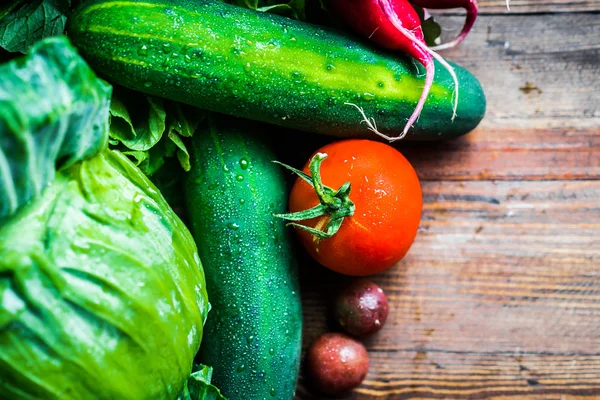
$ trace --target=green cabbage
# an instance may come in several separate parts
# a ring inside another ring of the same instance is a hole
[[[46,39],[34,45],[30,54],[0,66],[0,222],[30,200],[40,194],[53,179],[57,169],[65,168],[83,159],[91,157],[107,146],[109,106],[111,91],[111,86],[99,79],[64,37]]]
[[[203,326],[209,308],[202,269],[195,244],[189,232],[148,179],[122,154],[108,150],[90,159],[76,164],[58,173],[55,180],[38,198],[19,210],[0,229],[0,399],[176,399],[190,375],[194,356],[201,344]]]

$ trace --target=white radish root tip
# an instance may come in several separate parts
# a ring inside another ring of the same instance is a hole
[[[506,0],[507,9],[510,11],[510,0]]]
[[[380,132],[376,125],[375,119],[371,117],[371,118],[367,117],[365,113],[363,108],[353,103],[346,102],[343,104],[355,107],[359,112],[363,118],[361,122],[362,124],[363,122],[367,125],[367,129],[379,136],[390,142],[390,143],[404,138],[405,133],[397,137],[392,137]]]

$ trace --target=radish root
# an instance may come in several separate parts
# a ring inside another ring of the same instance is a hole
[[[382,9],[386,15],[390,20],[396,29],[422,50],[428,53],[440,63],[450,74],[454,82],[453,101],[453,110],[452,121],[455,120],[459,97],[458,80],[454,70],[443,58],[415,36],[412,32],[402,26],[401,22],[396,14],[392,9],[388,0],[380,0],[379,2]],[[416,108],[404,129],[402,137],[404,137],[412,125],[417,119],[423,107],[433,82],[435,71],[433,63],[429,63],[429,65],[425,65],[427,74],[426,81],[422,95]]]
[[[367,129],[379,136],[383,138],[391,143],[392,142],[403,139],[405,137],[406,133],[401,134],[400,136],[394,137],[389,136],[384,134],[379,131],[376,125],[375,119],[371,117],[371,118],[367,117],[365,113],[363,108],[353,103],[346,102],[343,104],[355,107],[359,112],[364,119],[360,122],[364,122],[367,126]]]
[[[465,7],[467,12],[466,19],[462,29],[459,35],[452,41],[431,47],[432,50],[436,51],[443,50],[455,47],[463,41],[468,35],[474,25],[477,18],[478,12],[478,5],[476,1],[471,1],[468,6]],[[509,0],[506,0],[508,4]]]
[[[409,118],[401,134],[396,137],[392,137],[380,132],[377,127],[374,118],[367,117],[363,109],[357,105],[352,103],[344,103],[347,105],[355,106],[363,118],[362,122],[367,125],[367,129],[390,142],[396,141],[404,138],[408,132],[418,119],[423,109],[434,82],[435,70],[434,58],[448,71],[454,81],[454,87],[452,95],[453,109],[451,121],[455,121],[459,98],[458,78],[452,66],[438,54],[430,48],[410,30],[404,27],[398,16],[392,7],[390,0],[378,0],[379,7],[383,13],[388,19],[395,29],[401,34],[412,44],[417,47],[420,52],[414,49],[409,47],[410,55],[425,67],[426,73],[424,86],[421,95],[415,108],[412,114]],[[465,36],[459,36],[459,42]],[[376,29],[371,35],[375,33]]]

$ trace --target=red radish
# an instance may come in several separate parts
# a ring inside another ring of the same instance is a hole
[[[355,105],[361,113],[370,130],[390,141],[402,139],[419,117],[433,83],[435,71],[434,58],[440,62],[451,74],[455,83],[453,120],[455,116],[458,99],[458,81],[453,69],[443,58],[427,47],[425,43],[421,24],[417,13],[407,0],[355,0],[349,3],[345,0],[330,0],[331,9],[344,21],[359,33],[383,47],[394,50],[401,50],[414,58],[424,66],[426,71],[425,84],[421,96],[413,113],[409,119],[401,135],[397,137],[391,137],[379,132],[373,120],[366,117],[360,108]]]
[[[431,49],[440,50],[454,47],[464,40],[470,31],[477,17],[478,11],[477,0],[410,0],[411,3],[427,9],[440,9],[461,8],[465,8],[467,12],[467,15],[465,23],[461,32],[455,40],[444,44],[432,47]]]

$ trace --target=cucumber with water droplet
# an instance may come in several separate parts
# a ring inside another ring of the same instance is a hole
[[[258,12],[212,0],[92,0],[84,3],[69,19],[68,34],[91,65],[111,81],[136,90],[218,112],[297,129],[345,137],[376,137],[363,122],[363,117],[355,105],[363,109],[366,117],[374,119],[380,132],[394,137],[400,134],[418,102],[424,83],[424,70],[402,54],[383,51],[332,30],[280,16]],[[459,99],[456,116],[453,120],[453,80],[448,72],[437,64],[434,84],[420,118],[408,135],[407,140],[434,140],[454,138],[472,130],[483,118],[486,106],[485,98],[478,80],[464,68],[454,65],[459,83]]]
[[[207,130],[196,132],[192,140],[191,169],[184,181],[186,205],[191,231],[195,239],[205,272],[208,294],[212,307],[205,326],[199,361],[214,368],[213,382],[229,400],[291,399],[295,391],[301,346],[302,317],[295,258],[292,253],[290,233],[282,220],[272,215],[287,211],[287,191],[282,169],[272,162],[275,157],[265,138],[258,135],[247,120],[242,122],[244,129],[239,128],[240,123],[210,118]]]

